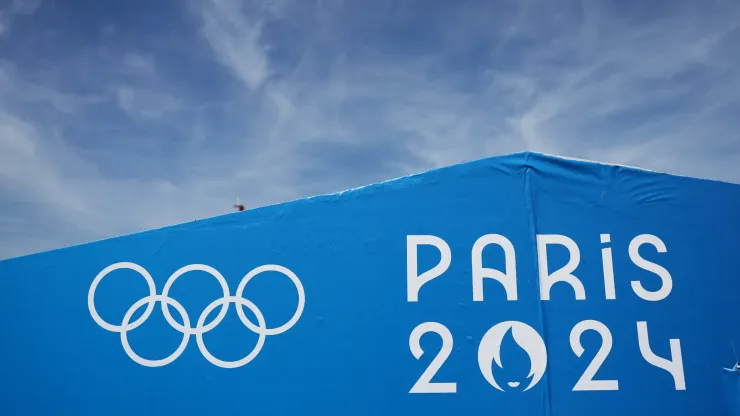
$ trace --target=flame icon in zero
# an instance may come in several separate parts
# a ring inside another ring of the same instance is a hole
[[[528,390],[538,383],[544,374],[547,364],[547,353],[545,344],[538,332],[530,326],[520,321],[506,321],[498,324],[487,331],[480,342],[478,353],[478,361],[481,373],[492,386],[500,391],[504,391],[498,384],[493,375],[492,364],[494,360],[499,368],[503,368],[501,361],[501,344],[506,333],[510,330],[515,341],[528,355],[531,365],[528,377],[533,377],[530,383],[524,391]],[[519,383],[508,383],[515,388]]]

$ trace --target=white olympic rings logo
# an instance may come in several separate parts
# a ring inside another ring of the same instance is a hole
[[[305,293],[302,283],[294,273],[285,267],[277,265],[265,265],[257,267],[244,276],[237,288],[235,295],[231,297],[228,285],[224,277],[212,267],[201,264],[192,264],[181,268],[171,275],[165,284],[161,295],[157,295],[154,280],[144,268],[134,263],[120,262],[106,267],[94,279],[88,292],[88,307],[94,321],[102,328],[112,332],[120,333],[121,341],[124,351],[135,362],[146,367],[160,367],[172,363],[185,351],[191,335],[195,335],[198,347],[204,357],[214,365],[224,368],[236,368],[245,365],[254,359],[260,352],[268,335],[278,335],[293,327],[299,319],[303,311],[305,303]],[[281,273],[290,278],[298,291],[298,304],[295,312],[291,319],[280,327],[267,328],[263,315],[254,303],[242,297],[246,285],[254,276],[267,271],[273,271]],[[102,319],[95,308],[94,298],[97,287],[104,277],[117,269],[129,269],[137,272],[146,280],[149,290],[149,295],[135,302],[124,315],[121,325],[113,325]],[[157,301],[161,302],[163,315],[170,326],[184,335],[177,350],[166,358],[155,360],[145,359],[134,352],[128,342],[127,333],[143,324],[149,317]],[[203,340],[203,335],[220,324],[227,312],[230,303],[234,303],[240,320],[246,327],[259,336],[255,347],[248,355],[236,361],[223,361],[213,356],[207,349]],[[189,316],[181,304],[168,296],[174,282],[181,276],[189,271],[203,271],[215,277],[223,290],[223,297],[212,302],[202,312],[195,326],[191,328]],[[220,305],[221,310],[213,321],[206,325],[205,320],[212,311]],[[257,325],[251,322],[244,312],[243,307],[247,307],[257,318]],[[169,306],[173,306],[182,319],[182,326],[170,314]],[[130,323],[135,312],[146,304],[146,308],[142,316]]]

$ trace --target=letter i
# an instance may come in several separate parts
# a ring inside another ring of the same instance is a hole
[[[601,251],[602,255],[602,260],[606,300],[612,300],[616,299],[613,264],[611,247],[602,247]],[[610,234],[600,234],[601,244],[606,244],[611,242]]]

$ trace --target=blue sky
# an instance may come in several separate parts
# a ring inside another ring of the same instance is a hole
[[[150,1],[0,0],[0,259],[231,212],[237,194],[250,207],[336,191],[485,156],[531,150],[740,183],[740,4],[733,0],[681,1],[630,1],[254,0]]]

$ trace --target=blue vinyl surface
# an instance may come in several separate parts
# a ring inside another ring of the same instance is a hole
[[[321,415],[494,414],[529,415],[735,415],[739,392],[736,374],[722,369],[734,365],[733,345],[740,347],[740,277],[735,267],[740,226],[740,186],[523,152],[457,165],[337,194],[301,200],[0,262],[0,315],[4,334],[0,343],[0,415],[48,415],[179,414]],[[101,275],[111,265],[120,268]]]

